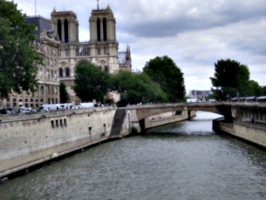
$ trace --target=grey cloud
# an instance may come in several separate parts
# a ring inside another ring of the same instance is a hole
[[[126,31],[128,31],[132,34],[139,37],[163,37],[172,36],[183,32],[190,31],[194,31],[216,27],[223,26],[241,21],[253,19],[265,18],[266,16],[265,10],[266,2],[260,0],[256,0],[251,4],[240,1],[234,1],[235,3],[228,1],[226,1],[218,7],[213,8],[212,3],[206,3],[202,5],[196,4],[191,3],[191,5],[186,7],[182,10],[172,11],[169,18],[164,17],[164,11],[162,8],[161,18],[159,14],[159,16],[152,19],[148,19],[149,13],[150,10],[146,10],[143,8],[136,10],[135,7],[140,5],[135,5],[129,6],[129,10],[125,14],[123,19],[119,20],[121,24],[117,28],[122,28]],[[199,13],[195,15],[189,15],[188,10],[193,8],[193,7],[197,8]]]

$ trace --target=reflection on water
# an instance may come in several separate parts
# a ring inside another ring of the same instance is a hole
[[[238,140],[218,135],[213,132],[211,120],[217,117],[200,111],[193,120],[179,123],[150,130],[147,135],[131,137],[107,143],[97,146],[28,174],[0,184],[0,191],[1,199],[92,199],[119,200],[125,199],[134,200],[139,199],[143,200],[208,199],[237,199],[266,199],[266,155],[264,151]]]

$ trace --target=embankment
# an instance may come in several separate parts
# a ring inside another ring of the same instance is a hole
[[[218,133],[225,133],[235,137],[246,141],[253,144],[257,145],[261,147],[266,148],[266,124],[258,123],[252,123],[247,121],[240,122],[242,121],[237,121],[233,123],[225,123],[222,118],[220,118],[218,119],[213,120],[213,130]]]

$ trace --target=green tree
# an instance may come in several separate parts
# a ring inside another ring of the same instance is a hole
[[[60,83],[60,103],[67,103],[69,99],[69,96],[66,89],[66,85],[64,83]]]
[[[266,86],[262,86],[262,95],[266,95]]]
[[[93,64],[89,63],[85,63],[83,64],[77,65],[75,71],[75,77],[74,84],[73,88],[77,96],[84,102],[93,101],[95,98],[95,100],[103,102],[104,98],[108,91],[110,86],[110,75],[99,67]]]
[[[167,97],[158,84],[152,81],[150,77],[147,74],[143,73],[134,73],[127,71],[120,71],[119,73],[115,74],[112,75],[112,90],[114,90],[118,91],[121,95],[121,100],[120,104],[122,104],[122,106],[126,105],[127,103],[132,104],[142,103],[157,102],[165,102],[167,101]]]
[[[159,84],[164,92],[166,93],[169,101],[171,102],[175,102],[179,101],[184,100],[185,96],[185,90],[183,74],[173,61],[172,59],[166,56],[162,56],[164,57],[157,57],[147,62],[143,70],[143,71],[151,77],[153,81]]]
[[[249,80],[247,86],[246,85],[244,96],[261,96],[263,91],[261,86],[255,81],[253,80]]]
[[[249,77],[250,75],[249,70],[247,66],[239,63],[238,61],[228,59],[226,60],[220,59],[222,60],[218,60],[215,64],[215,72],[214,77],[210,77],[213,86],[212,90],[214,94],[218,100],[225,100],[228,98],[237,96],[241,96],[245,95],[246,87],[249,81]]]
[[[37,73],[37,65],[42,63],[42,58],[33,45],[32,45],[35,39],[34,32],[36,28],[32,25],[27,25],[24,20],[23,14],[17,9],[17,5],[12,2],[4,0],[0,0],[0,98],[7,98],[12,91],[19,93],[21,93],[21,90],[30,91],[34,93],[37,83],[36,75]]]

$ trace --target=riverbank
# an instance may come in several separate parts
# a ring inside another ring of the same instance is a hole
[[[53,160],[65,155],[96,144],[124,137],[132,133],[132,130],[141,130],[140,123],[136,123],[132,124],[130,111],[126,109],[122,110],[111,107],[101,107],[79,110],[68,110],[43,113],[38,113],[30,115],[20,115],[4,117],[0,118],[0,177],[4,177],[17,172],[26,170],[42,163]],[[185,110],[178,115],[174,113],[159,115],[150,120],[156,123],[149,124],[149,127],[155,127],[161,125],[182,121],[188,119],[188,115]]]
[[[224,122],[224,118],[220,118],[213,120],[213,130],[217,133],[228,134],[235,137],[253,144],[263,148],[266,149],[266,124],[262,123],[253,123],[249,121],[237,121],[233,123],[226,123]]]

